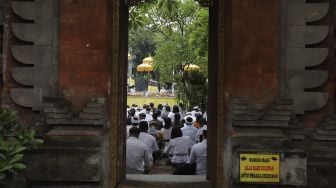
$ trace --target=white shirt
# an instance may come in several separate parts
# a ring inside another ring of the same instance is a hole
[[[145,120],[148,121],[148,122],[153,120],[153,118],[151,114],[146,112],[146,116]]]
[[[149,167],[151,162],[150,161],[150,156],[148,147],[143,143],[136,138],[135,137],[131,137],[127,139],[126,144],[126,173],[131,174],[142,174],[144,170],[144,166],[145,166]]]
[[[173,154],[173,156],[171,160],[172,163],[183,163],[188,161],[189,159],[189,152],[191,149],[193,145],[193,143],[189,137],[184,137],[184,136],[182,137],[178,137],[170,140],[166,149],[165,153],[169,154]]]
[[[190,157],[189,163],[191,164],[196,162],[196,175],[202,175],[206,174],[207,164],[207,140],[205,139],[200,143],[196,144],[192,147]]]
[[[203,130],[207,130],[207,125],[204,125],[198,129],[197,134],[196,141],[199,142],[200,140],[200,136],[203,135]]]
[[[174,123],[175,119],[175,114],[177,113],[169,112],[168,117],[169,118],[171,119],[171,123]],[[179,113],[181,118],[182,118],[181,113],[180,112],[176,112]]]
[[[152,156],[153,152],[153,151],[157,151],[159,150],[157,142],[155,138],[151,135],[147,133],[143,132],[141,132],[139,136],[139,140],[143,143],[147,145],[149,149],[149,152]]]
[[[183,136],[189,136],[193,143],[195,144],[196,142],[197,133],[198,129],[192,126],[194,125],[190,124],[192,125],[186,124],[183,125],[185,126],[181,128],[181,130],[183,134]]]

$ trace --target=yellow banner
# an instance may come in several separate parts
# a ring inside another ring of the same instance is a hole
[[[280,162],[280,155],[278,154],[240,154],[240,182],[253,183],[279,183],[280,181],[280,168],[279,170]]]

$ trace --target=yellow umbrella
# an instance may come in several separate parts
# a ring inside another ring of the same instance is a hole
[[[143,59],[143,64],[146,64],[153,65],[154,60],[153,57],[150,56]]]
[[[197,65],[193,64],[188,64],[184,66],[183,70],[186,71],[195,71],[200,69],[201,68]]]
[[[149,64],[145,64],[143,63],[137,66],[137,71],[140,72],[148,72],[153,71],[153,66]]]

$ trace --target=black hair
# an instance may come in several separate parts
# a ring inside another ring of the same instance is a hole
[[[148,130],[148,122],[146,121],[141,121],[139,124],[140,133],[141,132],[147,132]]]
[[[164,123],[165,123],[164,127],[165,129],[169,129],[171,126],[171,119],[169,118],[164,118]]]
[[[166,108],[166,111],[170,112],[171,108],[170,110],[170,106],[166,106],[165,110]]]
[[[175,113],[178,113],[179,111],[179,107],[176,105],[173,106],[173,111],[171,112]]]
[[[131,127],[129,130],[129,136],[132,137],[130,136],[138,138],[140,133],[140,129],[136,127]]]
[[[155,121],[158,117],[158,112],[153,112],[152,116],[154,120],[155,118]]]
[[[163,106],[162,104],[158,104],[157,108],[161,110],[162,110]]]
[[[178,127],[173,127],[172,130],[171,135],[171,139],[178,138],[178,137],[182,137],[183,134],[180,128]]]
[[[141,119],[145,119],[146,118],[146,114],[144,113],[140,113],[139,116],[140,121]]]

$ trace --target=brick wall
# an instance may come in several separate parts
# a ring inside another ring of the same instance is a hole
[[[59,46],[59,93],[72,102],[73,108],[75,111],[80,109],[91,97],[102,97],[106,96],[107,90],[108,71],[107,58],[106,11],[107,13],[106,2],[103,0],[60,0],[60,23]]]
[[[278,4],[277,0],[241,0],[239,1],[231,0],[229,4],[232,8],[230,14],[232,18],[228,18],[226,33],[226,61],[225,63],[226,87],[231,96],[238,97],[245,97],[250,98],[259,102],[271,102],[277,93],[278,85],[277,81],[278,75],[277,71],[278,67]]]

